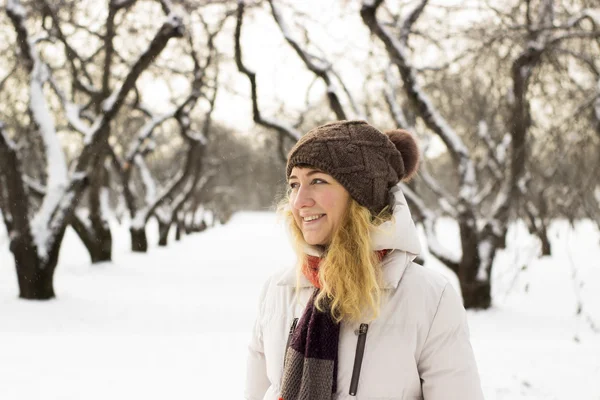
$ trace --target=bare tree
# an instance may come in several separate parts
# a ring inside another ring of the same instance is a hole
[[[361,11],[362,19],[369,29],[383,44],[391,62],[397,69],[403,83],[404,92],[412,108],[428,129],[435,133],[445,144],[453,160],[459,179],[459,188],[457,196],[448,195],[430,179],[428,186],[442,197],[451,208],[451,214],[457,219],[460,231],[462,254],[459,258],[453,257],[441,247],[432,227],[433,221],[426,222],[431,253],[458,275],[466,307],[487,308],[491,303],[491,270],[496,251],[503,245],[511,210],[522,194],[523,188],[522,180],[524,176],[527,157],[527,135],[531,125],[530,104],[527,96],[532,72],[541,63],[543,55],[552,51],[561,43],[570,39],[599,37],[600,31],[596,30],[589,31],[577,25],[581,20],[588,17],[585,13],[568,21],[557,29],[555,25],[552,1],[543,1],[538,9],[537,19],[533,19],[530,1],[525,2],[527,21],[524,27],[526,31],[525,44],[510,66],[511,92],[509,120],[510,146],[509,158],[496,166],[498,178],[504,176],[501,189],[497,192],[491,209],[483,215],[480,208],[482,200],[490,191],[478,181],[476,167],[472,153],[418,83],[418,72],[411,63],[407,44],[413,32],[413,28],[427,5],[428,0],[423,0],[399,22],[399,40],[385,25],[396,25],[382,22],[377,17],[377,12],[384,0],[364,1]],[[407,190],[410,199],[425,219],[434,218],[435,214],[428,210],[412,191]]]
[[[94,78],[89,71],[94,59],[87,59],[73,46],[64,31],[65,25],[75,26],[76,21],[62,21],[54,6],[44,0],[41,3],[41,13],[52,22],[48,24],[44,23],[43,27],[50,39],[62,43],[71,77],[71,98],[67,100],[67,96],[56,85],[52,85],[60,98],[72,128],[83,135],[89,127],[79,119],[82,113],[86,113],[85,118],[91,121],[104,112],[102,104],[108,99],[112,91],[112,79],[115,75],[114,69],[116,25],[115,19],[122,9],[125,13],[137,0],[117,1],[109,1],[107,18],[104,26],[106,30],[103,35],[98,35],[101,40],[97,53],[104,52],[99,87],[94,84]],[[77,212],[71,215],[71,224],[88,250],[92,263],[112,260],[112,238],[106,213],[108,208],[109,176],[104,164],[108,143],[107,139],[110,134],[110,123],[98,149],[97,168],[90,170],[88,190],[86,194],[87,202],[84,214],[80,216]],[[78,106],[73,100],[84,97],[88,98],[84,106]]]
[[[22,67],[26,70],[30,80],[29,101],[29,114],[44,145],[47,181],[41,206],[32,218],[28,193],[22,174],[22,164],[17,151],[3,128],[0,143],[0,150],[9,162],[3,163],[1,173],[8,188],[4,211],[11,242],[11,250],[14,255],[21,297],[28,299],[48,299],[54,297],[53,277],[65,229],[83,191],[89,184],[91,170],[99,165],[103,146],[109,134],[110,122],[115,118],[140,75],[163,50],[171,38],[183,36],[184,29],[181,19],[170,11],[165,21],[157,31],[146,49],[128,71],[124,79],[102,105],[103,112],[94,119],[91,125],[86,124],[77,112],[70,112],[79,109],[63,95],[52,71],[39,55],[36,47],[37,43],[30,34],[26,24],[27,13],[18,0],[10,0],[5,9],[16,33]],[[84,136],[83,147],[72,163],[71,172],[67,171],[67,165],[56,130],[55,122],[44,93],[46,83],[56,92],[66,112],[70,125]]]
[[[208,35],[208,48],[206,61],[202,65],[194,49],[192,37],[188,36],[191,48],[190,53],[194,66],[190,94],[176,110],[168,116],[175,119],[179,127],[179,132],[183,140],[188,146],[186,160],[182,170],[174,179],[165,186],[160,194],[156,195],[155,183],[139,152],[139,143],[143,143],[152,133],[152,128],[142,131],[124,163],[118,160],[117,156],[113,153],[118,168],[122,177],[125,196],[132,220],[130,230],[131,234],[133,251],[146,252],[148,246],[145,229],[147,223],[152,216],[156,216],[159,222],[160,242],[165,243],[170,228],[179,210],[190,198],[203,175],[205,180],[209,178],[210,173],[204,174],[202,170],[204,155],[211,129],[212,115],[218,90],[218,72],[217,57],[214,40],[224,23],[224,18],[215,31],[211,32],[205,23],[205,27]],[[141,172],[147,195],[144,207],[137,209],[128,182],[130,175],[118,165],[131,165],[134,160]],[[205,115],[200,131],[194,130],[191,115],[201,97],[205,97],[208,103],[208,110]],[[206,74],[210,66],[215,72],[212,87],[206,83]]]

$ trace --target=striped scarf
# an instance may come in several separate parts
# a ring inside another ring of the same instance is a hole
[[[309,255],[302,271],[315,288],[291,337],[285,356],[282,386],[279,400],[297,400],[301,399],[320,400],[331,400],[337,389],[337,368],[340,325],[332,317],[329,301],[325,301],[323,305],[323,313],[316,308],[315,300],[320,290],[318,275],[321,258]],[[377,251],[380,261],[387,254],[388,250]]]

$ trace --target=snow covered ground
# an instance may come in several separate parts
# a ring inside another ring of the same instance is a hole
[[[243,213],[235,216],[229,224],[187,238],[164,249],[153,246],[147,255],[130,254],[127,230],[115,225],[114,262],[91,266],[85,250],[72,231],[67,233],[55,279],[56,300],[46,302],[19,301],[14,267],[4,230],[0,226],[0,399],[8,400],[182,399],[241,399],[244,382],[246,347],[257,304],[258,291],[269,274],[294,261],[285,235],[272,213]],[[516,400],[521,399],[600,400],[600,333],[593,333],[588,317],[600,328],[600,233],[590,222],[582,221],[573,229],[560,221],[553,224],[550,232],[554,255],[548,258],[537,259],[538,244],[521,225],[514,225],[508,236],[509,248],[498,256],[494,272],[494,308],[483,312],[469,312],[472,339],[487,400]],[[448,245],[457,250],[456,227],[447,221],[438,227]],[[456,283],[456,279],[427,255],[427,267],[438,269]],[[150,227],[150,241],[156,243],[156,228]],[[580,314],[575,313],[580,303],[584,305]]]

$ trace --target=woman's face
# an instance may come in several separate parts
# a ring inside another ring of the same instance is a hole
[[[342,222],[350,201],[350,196],[346,189],[331,176],[317,169],[309,168],[294,167],[288,180],[290,188],[290,205],[295,222],[302,232],[306,242],[311,245],[328,245],[332,239],[333,233]]]

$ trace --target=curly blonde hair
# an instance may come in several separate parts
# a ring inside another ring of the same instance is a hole
[[[345,321],[358,321],[365,318],[372,320],[376,319],[380,312],[382,292],[381,283],[381,262],[372,245],[371,232],[384,222],[393,218],[388,206],[375,217],[367,208],[350,198],[349,205],[340,225],[332,235],[332,240],[325,250],[319,268],[319,280],[321,289],[316,299],[317,310],[323,311],[325,301],[329,303],[332,316],[336,322]],[[301,230],[296,223],[289,205],[289,193],[278,205],[277,212],[284,218],[290,229],[294,250],[297,255],[298,262],[297,266],[298,278],[301,276],[303,267],[307,264],[306,244]],[[296,290],[300,290],[298,284]]]

